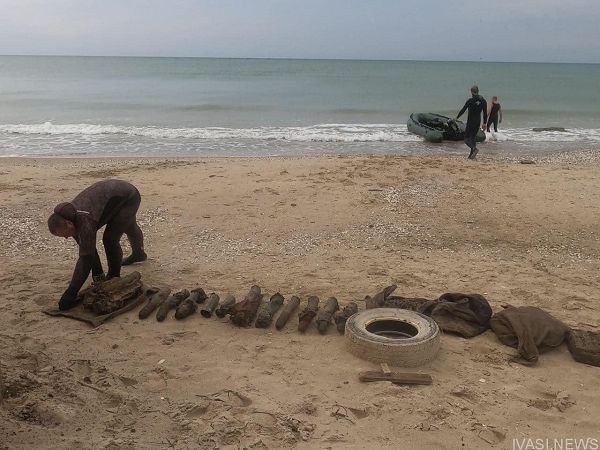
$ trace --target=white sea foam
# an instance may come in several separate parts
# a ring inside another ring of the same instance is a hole
[[[493,132],[487,132],[486,135],[486,139],[491,142],[503,142],[508,140],[508,136],[505,134],[501,132],[495,132],[491,131]]]
[[[267,127],[245,128],[208,127],[200,128],[172,128],[148,126],[141,127],[87,124],[54,124],[50,122],[40,124],[32,124],[0,125],[0,133],[27,135],[51,135],[56,136],[73,135],[86,136],[109,135],[118,135],[135,136],[160,139],[245,139],[268,140],[283,140],[303,142],[392,142],[415,141],[419,138],[408,132],[405,125],[383,124],[326,124],[303,127]]]
[[[409,132],[405,124],[348,124],[336,123],[299,127],[270,127],[236,128],[219,127],[177,128],[150,126],[126,126],[91,124],[58,124],[47,122],[38,124],[10,124],[0,125],[0,156],[17,155],[44,155],[48,156],[77,154],[98,155],[141,155],[168,154],[254,156],[273,154],[343,154],[348,153],[413,154],[427,152],[449,151],[453,144],[424,144],[422,138]],[[488,143],[501,150],[503,144],[541,151],[555,149],[597,146],[600,141],[600,129],[569,129],[564,132],[552,131],[535,132],[530,128],[506,128],[497,133],[488,133]]]
[[[275,140],[305,142],[402,142],[419,141],[419,137],[408,132],[405,124],[323,124],[301,127],[266,127],[244,128],[211,127],[191,128],[176,128],[149,126],[126,126],[91,124],[55,124],[49,121],[41,124],[8,124],[0,125],[0,134],[9,135],[40,135],[68,137],[85,136],[115,136],[119,135],[160,139],[232,139]],[[566,142],[587,141],[600,142],[600,129],[583,129],[577,128],[569,129],[564,132],[554,131],[536,132],[529,128],[515,128],[487,134],[490,141],[537,142]]]
[[[504,132],[508,140],[518,142],[576,142],[580,141],[595,142],[600,142],[600,129],[588,129],[576,128],[568,129],[565,131],[543,131],[537,132],[530,129],[520,128],[518,129],[507,129]]]

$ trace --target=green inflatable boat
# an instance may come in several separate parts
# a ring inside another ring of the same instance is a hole
[[[414,113],[410,115],[407,124],[408,130],[413,133],[423,137],[430,142],[438,143],[447,140],[457,141],[464,140],[465,126],[464,122],[455,120],[448,117],[433,113]],[[479,129],[476,139],[477,142],[483,142],[486,138],[485,133]]]

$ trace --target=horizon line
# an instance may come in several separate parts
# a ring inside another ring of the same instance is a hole
[[[316,58],[294,57],[258,57],[254,56],[250,57],[210,56],[175,56],[153,55],[95,55],[73,54],[0,54],[0,57],[61,57],[84,58],[137,58],[160,59],[223,59],[246,60],[286,60],[309,61],[357,61],[380,62],[453,62],[476,63],[503,63],[526,64],[580,64],[595,65],[600,64],[600,62],[536,61],[512,60],[478,60],[460,59],[456,60],[428,59],[410,59],[350,58]]]

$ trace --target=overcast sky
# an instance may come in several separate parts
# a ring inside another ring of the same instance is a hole
[[[422,0],[409,2],[394,0],[61,0],[0,0],[0,54],[102,55],[309,58],[390,59],[574,62],[600,62],[600,0]]]

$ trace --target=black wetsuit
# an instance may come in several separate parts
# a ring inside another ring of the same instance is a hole
[[[127,182],[119,180],[104,180],[96,183],[82,191],[71,203],[77,210],[74,223],[77,232],[75,239],[79,246],[79,257],[69,287],[63,296],[73,297],[77,294],[92,270],[93,275],[97,275],[103,272],[99,256],[96,249],[96,238],[97,232],[102,226],[107,225],[103,235],[103,243],[107,257],[109,277],[119,276],[122,262],[122,249],[120,245],[120,239],[123,234],[127,235],[134,253],[139,252],[143,253],[143,234],[136,221],[136,214],[141,201],[141,196],[136,187]]]
[[[463,107],[458,114],[457,119],[468,109],[468,115],[465,133],[465,143],[473,151],[476,147],[476,136],[480,128],[481,122],[481,116],[483,112],[483,118],[484,124],[487,120],[487,102],[483,97],[477,94],[468,99]]]
[[[487,130],[489,133],[490,129],[490,127],[493,123],[494,127],[494,131],[496,132],[498,131],[497,126],[498,126],[499,112],[502,106],[498,103],[493,103],[491,107],[491,108],[487,122]]]

